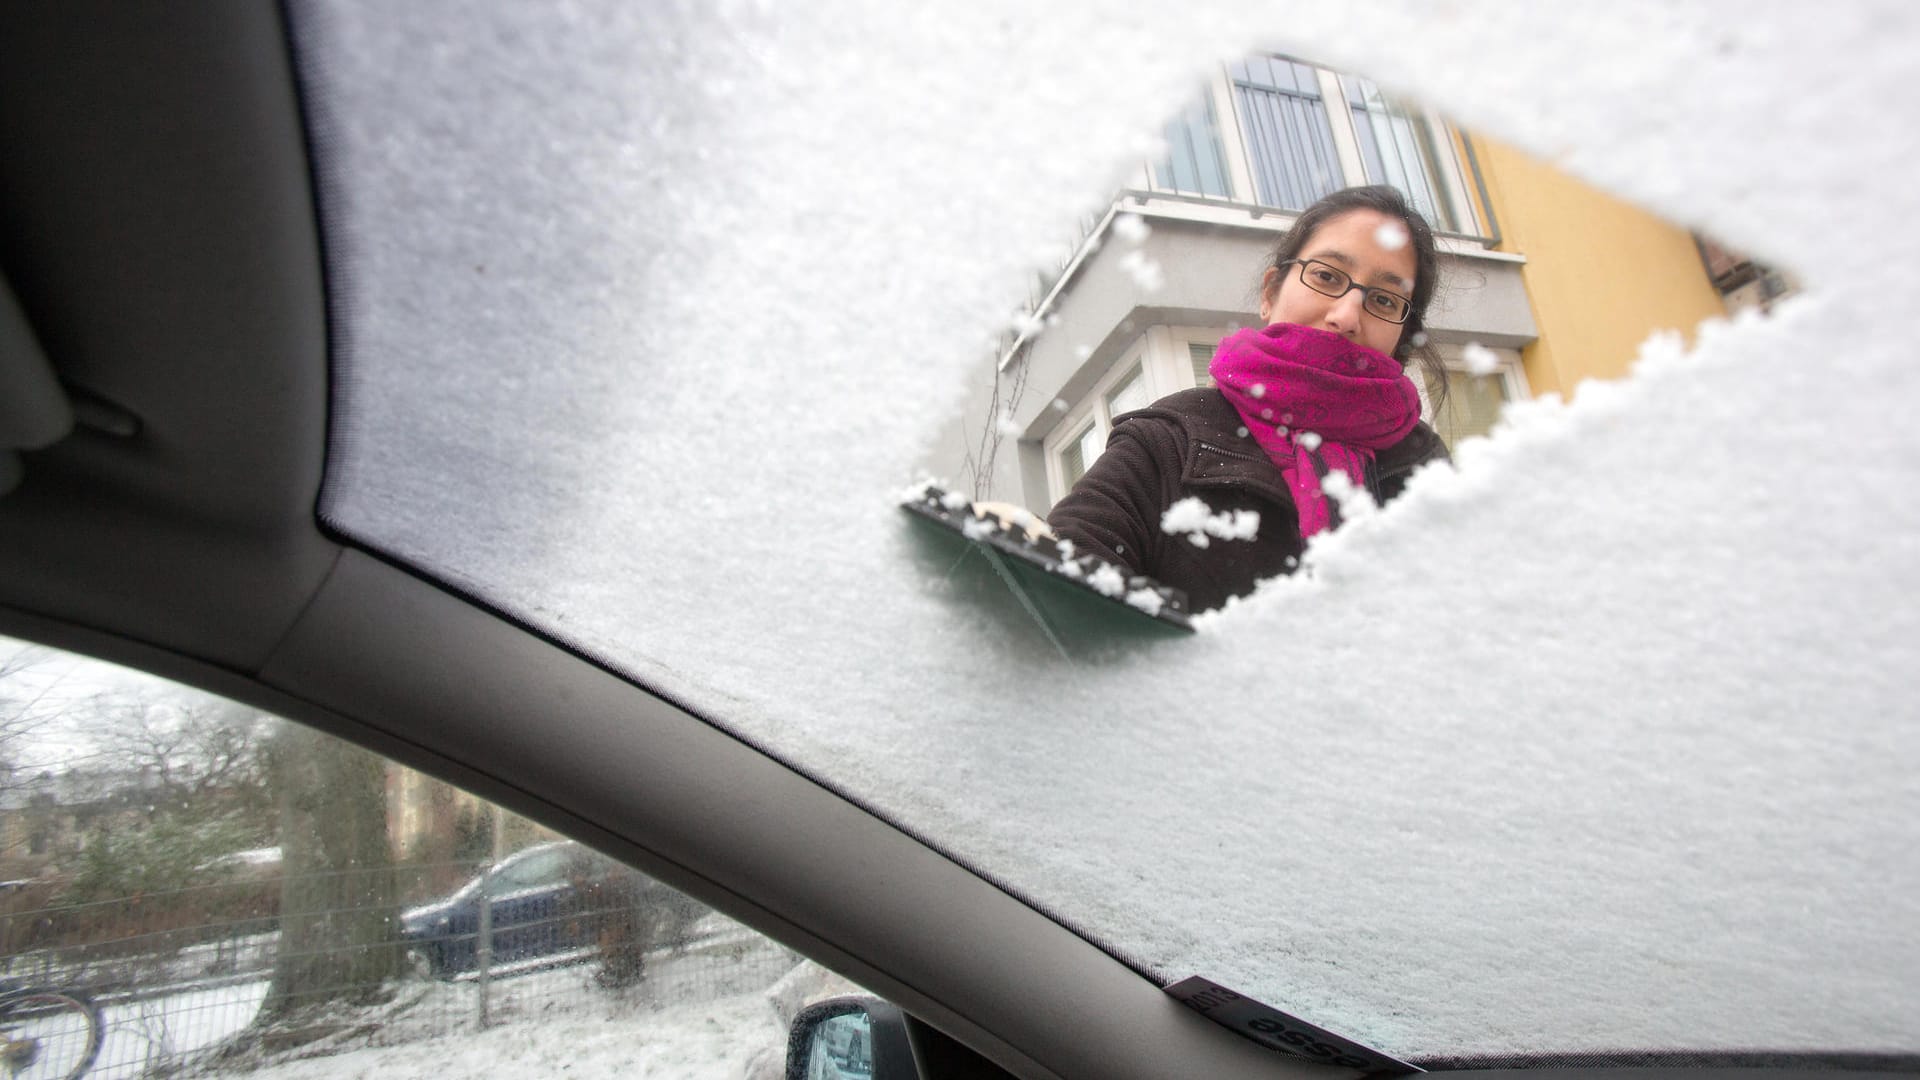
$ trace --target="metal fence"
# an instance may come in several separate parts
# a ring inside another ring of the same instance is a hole
[[[648,879],[569,845],[549,844],[496,864],[432,864],[379,870],[392,883],[376,890],[343,874],[292,879],[270,872],[169,892],[74,904],[53,889],[0,894],[0,977],[85,991],[101,1006],[107,1036],[90,1078],[206,1075],[370,1046],[390,1046],[594,1009],[608,1016],[755,992],[774,983],[798,961],[796,954]],[[315,885],[342,897],[377,895],[380,900],[283,913],[283,898],[315,894]],[[387,930],[367,935],[369,918]]]

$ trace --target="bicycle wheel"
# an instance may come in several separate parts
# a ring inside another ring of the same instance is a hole
[[[97,1008],[88,996],[75,992],[31,987],[5,999],[4,1016],[0,1018],[0,1039],[0,1075],[9,1080],[77,1080],[91,1067],[100,1049],[104,1028]]]

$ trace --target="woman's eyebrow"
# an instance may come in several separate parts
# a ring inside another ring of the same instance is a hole
[[[1303,256],[1307,259],[1332,262],[1352,270],[1357,266],[1357,259],[1337,249],[1325,249],[1315,254]],[[1374,273],[1371,279],[1373,283],[1383,283],[1393,284],[1411,292],[1412,284],[1392,271],[1382,269]]]
[[[1356,265],[1356,261],[1352,256],[1335,249],[1324,249],[1316,253],[1304,257],[1314,260],[1335,262],[1345,267],[1351,268]]]

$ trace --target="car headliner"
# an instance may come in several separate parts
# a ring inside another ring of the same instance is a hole
[[[353,51],[382,26],[363,9],[301,9],[296,25],[333,44],[309,52],[301,77],[328,91],[301,96],[276,12],[235,2],[156,14],[77,4],[63,17],[9,12],[0,28],[0,260],[31,332],[75,404],[80,426],[51,447],[27,446],[25,482],[0,502],[0,629],[170,674],[348,736],[562,828],[833,964],[1025,1075],[1270,1075],[1275,1059],[1170,1003],[1137,968],[1164,979],[1185,953],[1121,939],[1135,913],[1062,887],[1133,868],[1060,840],[1111,843],[1100,831],[1004,817],[1021,787],[960,771],[983,801],[933,787],[928,765],[862,751],[877,722],[905,727],[917,704],[896,695],[908,678],[841,670],[835,692],[806,681],[800,702],[781,702],[769,673],[695,664],[685,622],[607,619],[620,603],[699,591],[756,556],[772,566],[751,578],[776,630],[746,643],[748,658],[796,640],[819,585],[779,559],[791,533],[756,528],[752,493],[711,492],[715,505],[667,504],[666,526],[722,523],[747,539],[669,551],[670,527],[637,536],[661,593],[623,593],[589,574],[555,580],[553,554],[595,530],[593,489],[567,489],[576,474],[505,472],[525,444],[469,421],[500,403],[465,396],[508,375],[553,379],[559,361],[499,364],[541,349],[589,362],[563,327],[584,310],[557,303],[525,340],[505,339],[469,383],[446,377],[476,340],[452,335],[463,318],[497,331],[496,313],[461,304],[498,295],[415,275],[422,248],[380,249],[371,229],[498,193],[342,183],[371,174],[385,134],[367,107],[406,85],[369,78],[391,58]],[[680,337],[633,336],[655,359],[606,366],[565,394],[647,378],[639,444],[660,456],[635,467],[673,471],[717,444],[676,445],[732,420],[694,393],[712,380],[657,357],[703,358],[695,328]],[[1021,666],[985,647],[982,659],[945,659],[970,680],[1011,672],[1059,698],[1061,738],[1035,741],[984,723],[938,733],[1044,756],[1081,738],[1090,771],[1122,761],[1099,745],[1113,668],[1090,678]],[[939,645],[938,603],[923,598],[880,613],[853,653],[879,658],[906,610],[912,649]],[[713,270],[582,250],[582,273],[631,285]],[[837,418],[779,414],[801,466],[826,468]],[[446,393],[447,427],[420,398],[396,395],[381,363],[415,358]],[[428,252],[436,258],[497,250],[510,294],[554,254],[530,239],[533,257],[516,265],[511,242]],[[1913,985],[1879,973],[1862,992],[1885,1003],[1856,1032],[1905,1019]],[[847,388],[844,354],[789,357],[797,376]],[[883,587],[906,591],[908,556],[871,538],[849,548],[888,567]],[[1866,847],[1899,841],[1914,792],[1875,778],[1892,830]],[[1897,918],[1887,881],[1820,885]],[[1808,1044],[1760,1031],[1753,1048],[1913,1050],[1911,1042]],[[534,407],[527,416],[560,444],[606,434]],[[1133,714],[1149,753],[1192,735],[1182,724]],[[454,475],[409,449],[438,439],[478,464]],[[1060,856],[1044,866],[1005,834],[1031,825]],[[900,466],[880,461],[822,489],[843,495]],[[887,447],[933,408],[924,404],[877,425]],[[386,164],[397,182],[431,176],[403,145]],[[1334,1015],[1356,1004],[1301,979],[1299,994]],[[1564,1049],[1519,1030],[1489,1040],[1488,1049]],[[752,381],[719,379],[722,402],[754,401]],[[1174,918],[1204,937],[1208,913],[1175,905]],[[1891,705],[1884,678],[1867,673],[1863,701]],[[489,520],[488,487],[504,491],[505,528]],[[1194,872],[1249,856],[1196,852]],[[1129,823],[1170,808],[1150,799],[1128,807]],[[1849,940],[1861,928],[1823,923],[1808,932]],[[1693,975],[1674,979],[1691,994],[1725,986]],[[860,511],[861,536],[882,535],[881,515]],[[394,39],[442,30],[425,14]],[[843,632],[859,614],[841,606],[825,622]],[[696,239],[743,224],[692,222]],[[1004,697],[991,697],[990,718],[1012,723]],[[687,212],[686,194],[666,191],[667,213]],[[1659,775],[1615,794],[1665,789]],[[1795,854],[1827,842],[1815,835],[1786,845]],[[7,372],[37,358],[10,350]],[[1007,760],[959,754],[963,767]]]

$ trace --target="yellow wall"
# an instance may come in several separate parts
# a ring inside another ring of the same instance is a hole
[[[1503,240],[1497,249],[1526,255],[1523,273],[1540,338],[1521,353],[1531,391],[1570,393],[1583,377],[1612,378],[1627,372],[1642,342],[1655,330],[1680,329],[1690,345],[1701,320],[1727,312],[1711,283],[1690,233],[1595,189],[1509,147],[1477,135],[1472,141]]]

